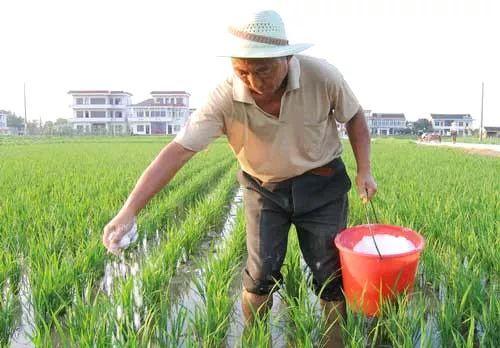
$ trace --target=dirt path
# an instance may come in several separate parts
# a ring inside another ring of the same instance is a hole
[[[457,148],[463,150],[468,153],[475,154],[483,155],[487,156],[500,157],[500,145],[490,144],[461,143],[441,142],[442,143],[432,142],[419,142],[415,142],[419,145],[438,146],[444,147]]]

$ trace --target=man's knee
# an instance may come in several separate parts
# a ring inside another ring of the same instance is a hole
[[[246,291],[253,294],[261,296],[268,295],[276,291],[283,282],[283,278],[280,272],[273,272],[270,274],[261,274],[257,273],[251,274],[246,267],[243,272],[243,286]]]

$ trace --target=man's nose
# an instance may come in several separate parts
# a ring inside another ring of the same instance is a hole
[[[260,90],[263,84],[261,79],[260,79],[254,75],[250,74],[248,76],[248,80],[251,87],[256,90]]]

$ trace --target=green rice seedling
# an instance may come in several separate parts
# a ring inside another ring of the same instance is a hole
[[[370,334],[373,344],[379,339],[382,341],[387,340],[391,346],[404,347],[415,347],[418,342],[425,345],[425,332],[424,335],[424,340],[421,339],[422,335],[421,331],[423,319],[425,316],[425,302],[422,298],[422,293],[416,293],[412,295],[405,293],[400,295],[393,301],[384,301],[381,310],[381,314],[378,320],[377,333],[373,332]]]
[[[269,311],[264,315],[260,316],[256,316],[254,321],[251,326],[245,328],[241,340],[241,348],[263,347],[270,348],[273,346],[270,323],[271,318],[271,312]]]
[[[213,347],[217,347],[222,345],[226,339],[231,317],[231,313],[235,302],[235,297],[230,295],[231,290],[236,273],[240,270],[242,258],[245,252],[245,227],[243,211],[240,209],[237,214],[236,223],[232,234],[225,240],[220,248],[216,249],[216,253],[211,255],[202,267],[202,273],[200,278],[195,278],[194,283],[199,294],[202,300],[196,307],[193,316],[192,329],[202,346]]]
[[[282,297],[287,306],[287,314],[288,320],[287,337],[289,342],[298,347],[315,347],[320,346],[327,328],[325,321],[323,320],[318,297],[311,294],[311,281],[306,279],[305,267],[305,263],[301,263],[301,256],[295,229],[294,227],[289,237],[289,245],[284,264],[284,270],[283,272],[285,291],[281,291]]]
[[[101,273],[104,267],[105,255],[100,238],[104,224],[109,219],[104,212],[109,211],[109,217],[124,198],[125,190],[116,191],[119,178],[132,183],[140,172],[134,170],[136,174],[131,175],[130,165],[126,170],[119,170],[131,161],[117,156],[117,151],[92,143],[84,150],[76,148],[71,142],[63,148],[56,144],[41,145],[45,148],[41,152],[33,148],[23,147],[23,158],[29,158],[24,162],[15,162],[12,167],[8,160],[15,161],[15,156],[9,157],[1,163],[2,173],[0,181],[13,182],[15,172],[26,173],[22,179],[40,178],[31,185],[23,185],[23,181],[17,180],[18,185],[0,185],[0,195],[7,198],[6,209],[0,209],[1,220],[0,231],[9,226],[5,233],[6,237],[3,241],[8,248],[23,254],[29,253],[30,278],[33,288],[37,317],[40,325],[44,325],[57,315],[62,315],[70,304],[72,287],[76,285],[80,286]],[[220,172],[211,174],[215,177],[224,170],[223,159],[227,168],[233,162],[228,160],[227,151],[208,151],[200,154],[186,166],[188,175],[184,175],[182,170],[166,191],[176,188],[183,188],[186,194],[184,186],[176,184],[191,177],[189,170],[203,174],[205,167],[208,179],[213,166],[207,166],[214,160],[220,164],[217,168]],[[193,197],[179,198],[176,208],[182,210],[183,202],[195,201]],[[99,181],[90,179],[85,173],[92,171],[99,173]],[[140,152],[133,148],[130,154],[135,157],[134,153],[142,155],[141,161],[147,160],[142,147]],[[113,167],[95,160],[103,157],[107,157]],[[51,149],[51,157],[38,156]],[[90,189],[99,194],[97,196],[85,193]],[[199,194],[200,186],[191,189]],[[103,182],[97,190],[93,190],[101,180]],[[66,157],[66,162],[60,162],[60,157]],[[71,151],[83,156],[75,156]],[[20,245],[30,245],[29,249]],[[28,161],[31,154],[33,162]],[[75,205],[75,198],[80,199]],[[96,152],[100,155],[92,156]],[[140,170],[144,169],[136,166]]]
[[[36,340],[42,345],[54,341],[50,335],[72,332],[64,343],[88,342],[90,346],[109,346],[116,329],[113,317],[104,315],[108,309],[115,314],[114,303],[97,289],[108,258],[100,242],[102,228],[119,208],[141,172],[170,138],[161,137],[133,138],[76,137],[67,138],[1,138],[0,169],[0,255],[15,255],[16,260],[26,260],[21,264],[33,288],[34,305],[39,328]],[[409,227],[421,233],[426,240],[426,248],[421,257],[421,270],[414,289],[423,299],[409,302],[404,309],[388,309],[380,321],[369,321],[356,314],[347,316],[344,333],[349,346],[362,346],[382,339],[406,344],[413,332],[420,331],[420,346],[437,343],[442,346],[495,346],[498,341],[499,313],[498,288],[500,269],[499,236],[500,184],[498,177],[500,162],[497,158],[473,155],[445,148],[421,147],[407,140],[377,139],[372,146],[373,170],[379,189],[374,201],[381,222]],[[146,346],[157,339],[170,320],[169,299],[164,299],[171,276],[177,272],[177,264],[197,250],[203,233],[220,222],[225,210],[217,207],[227,204],[231,189],[221,190],[222,200],[210,200],[212,211],[202,203],[234,161],[225,139],[219,139],[205,152],[199,153],[151,203],[139,217],[140,235],[155,239],[156,230],[166,230],[164,240],[147,255],[141,275],[145,301],[151,301],[147,311],[141,313],[140,331],[128,330],[134,325],[123,328],[123,341]],[[298,309],[295,321],[286,327],[301,324],[308,328],[313,300],[304,303],[307,280],[291,272],[287,294]],[[350,193],[350,225],[366,223],[363,208],[353,188]],[[88,283],[93,290],[92,301],[73,301],[74,288],[84,291]],[[356,173],[355,160],[347,145],[343,156],[352,179]],[[247,344],[265,343],[270,331],[257,330]],[[6,322],[19,321],[20,314],[4,308]],[[128,286],[128,280],[116,290],[120,299],[134,289]],[[9,275],[16,303],[18,295],[19,274],[16,282]],[[93,324],[97,327],[94,339],[87,337]],[[199,343],[185,337],[183,343],[189,346]],[[207,172],[206,184],[196,178]],[[102,317],[107,331],[96,323]],[[2,324],[10,330],[18,324]],[[301,311],[307,319],[298,317]],[[209,169],[220,170],[217,175]]]
[[[177,228],[170,228],[167,232],[168,238],[168,242],[162,246],[152,255],[147,260],[142,271],[143,279],[143,283],[147,293],[147,297],[155,303],[164,291],[166,285],[175,273],[178,263],[184,255],[189,255],[200,241],[201,237],[220,223],[227,209],[226,204],[234,187],[235,181],[235,166],[224,177],[208,197],[194,206],[193,209],[189,210],[186,218],[181,226]]]
[[[163,305],[169,307],[170,302],[164,298],[168,293],[169,282],[176,272],[178,262],[185,255],[189,255],[207,232],[217,226],[225,215],[226,204],[234,187],[236,167],[233,167],[208,196],[193,207],[188,213],[184,222],[177,229],[168,231],[168,242],[156,250],[143,262],[139,277],[142,285],[143,300],[145,308],[159,308],[161,312]],[[131,299],[132,285],[136,278],[132,277],[124,280],[123,284],[118,287],[114,294],[118,294],[118,298]],[[154,333],[153,326],[167,327],[167,323],[157,321],[165,316],[161,314],[149,321],[148,333]],[[139,323],[134,322],[135,330],[139,332],[142,327],[142,321],[138,319]],[[127,332],[120,336],[120,340],[130,336]],[[129,308],[131,303],[124,302],[123,307]],[[131,327],[132,320],[124,326]]]
[[[0,346],[7,345],[17,325],[17,315],[19,311],[19,304],[17,296],[17,285],[19,281],[19,268],[17,263],[13,256],[7,253],[5,253],[0,255]]]

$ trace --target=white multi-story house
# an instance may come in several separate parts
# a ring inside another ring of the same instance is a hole
[[[154,91],[149,94],[153,97],[131,106],[131,116],[128,117],[128,123],[130,132],[134,134],[151,135],[177,134],[184,125],[190,115],[189,102],[190,94],[184,91]]]
[[[430,116],[433,128],[437,132],[441,135],[450,135],[452,123],[455,122],[455,126],[457,130],[459,136],[470,135],[472,134],[472,126],[473,120],[469,114],[431,114]]]
[[[131,93],[120,91],[92,90],[68,91],[73,96],[73,116],[70,120],[73,129],[81,133],[106,134],[127,134],[154,135],[177,134],[186,122],[190,114],[189,103],[190,94],[184,91],[154,91],[150,93],[152,97],[137,104],[132,104]]]
[[[73,129],[82,133],[123,134],[128,132],[127,119],[130,113],[131,98],[132,94],[124,91],[94,90],[73,90],[68,92],[73,98],[73,102],[71,106],[73,110],[73,116],[70,120]]]
[[[368,127],[372,135],[395,135],[402,134],[407,127],[407,122],[404,113],[372,113],[368,110],[369,111],[364,113],[366,118]]]
[[[5,113],[1,112],[0,113],[0,134],[9,132],[8,131],[7,124],[7,116]]]

